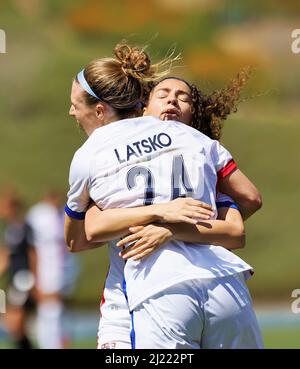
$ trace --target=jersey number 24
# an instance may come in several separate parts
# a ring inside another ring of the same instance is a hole
[[[179,156],[174,156],[172,164],[171,183],[171,195],[170,197],[172,200],[179,197],[184,197],[188,194],[190,197],[194,193],[188,173],[185,165],[184,160],[182,155],[177,155]],[[141,166],[134,166],[128,171],[126,179],[128,189],[130,190],[137,186],[137,178],[140,176],[144,177],[145,185],[145,190],[144,205],[151,205],[155,196],[155,179],[153,174],[149,168]],[[184,187],[185,193],[181,193],[181,188]]]

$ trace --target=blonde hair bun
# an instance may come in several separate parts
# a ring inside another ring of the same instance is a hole
[[[138,79],[143,78],[148,78],[153,75],[153,71],[151,67],[151,62],[150,58],[145,51],[136,47],[132,47],[126,44],[118,44],[114,50],[115,55],[120,64],[123,71],[126,76],[130,76]]]

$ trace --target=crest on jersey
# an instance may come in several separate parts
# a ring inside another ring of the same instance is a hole
[[[107,342],[101,345],[101,349],[115,349],[116,347],[116,342],[114,341],[110,341],[112,342]]]

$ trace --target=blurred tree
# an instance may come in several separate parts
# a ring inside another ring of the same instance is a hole
[[[153,0],[148,0],[146,4],[138,0],[116,0],[112,2],[108,0],[103,0],[100,2],[96,0],[88,0],[86,3],[71,10],[68,17],[72,25],[78,30],[88,32],[102,31],[114,33],[137,31],[153,22],[156,22],[165,26],[166,29],[169,26],[179,28],[182,19],[180,10],[171,8],[161,8],[157,1]]]
[[[12,3],[17,10],[23,17],[30,18],[36,17],[40,16],[43,12],[45,8],[47,0],[25,0],[27,1],[19,0],[12,0]]]

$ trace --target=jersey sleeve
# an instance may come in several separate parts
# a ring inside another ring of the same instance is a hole
[[[85,160],[85,157],[79,151],[75,155],[71,164],[69,178],[69,186],[70,186],[67,197],[68,197],[66,206],[65,207],[65,213],[70,217],[74,219],[81,220],[85,219],[85,214],[88,206],[90,202],[89,187],[89,160]]]
[[[231,197],[220,192],[217,193],[216,203],[217,209],[222,208],[233,208],[239,210],[238,206],[237,205]]]
[[[218,180],[220,180],[224,178],[234,171],[237,167],[237,166],[229,151],[224,148],[218,141],[214,141],[212,147],[212,156],[214,164],[215,167],[217,172]]]

